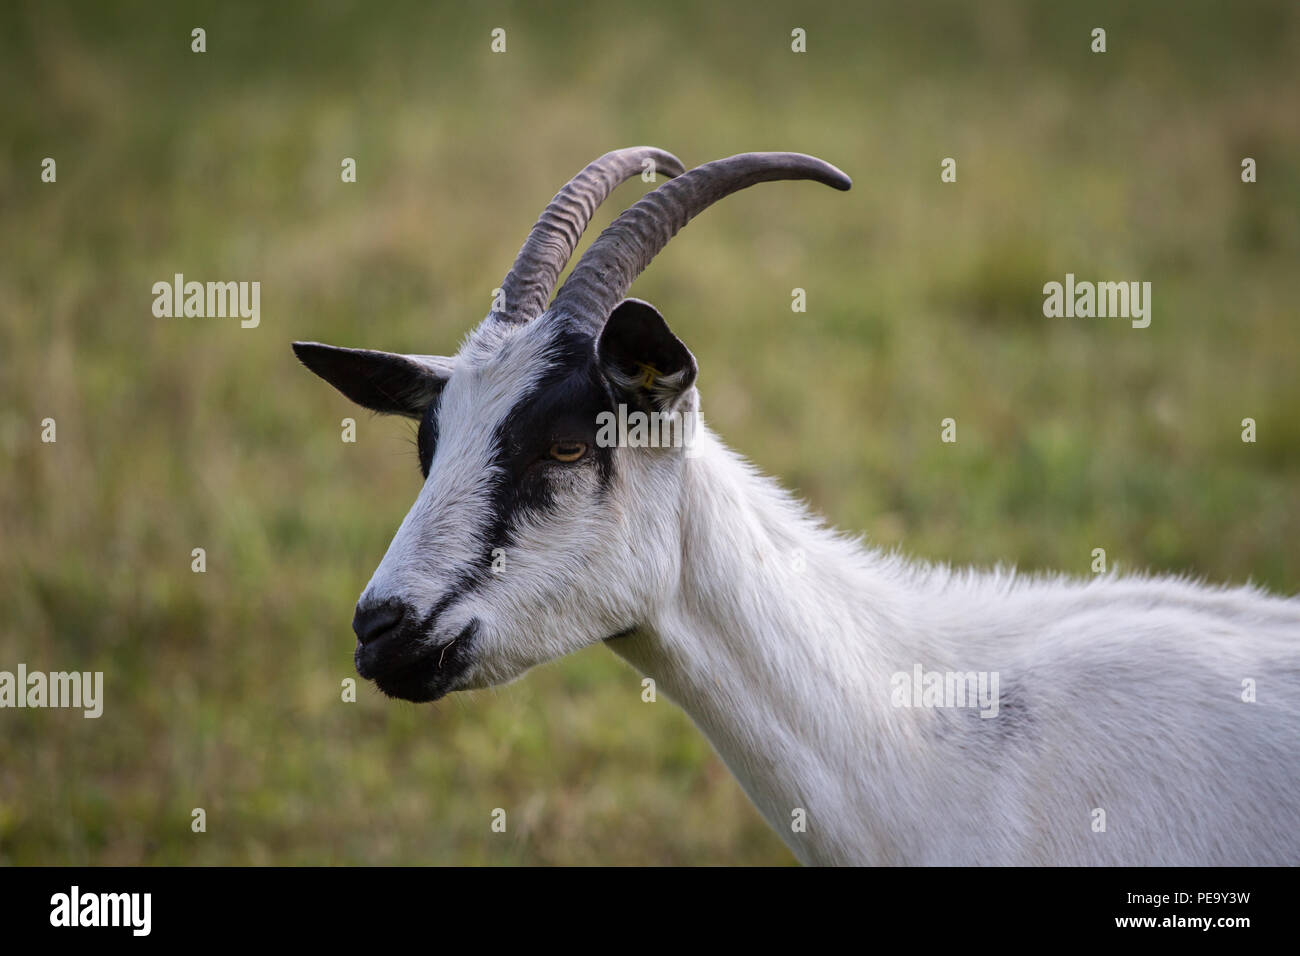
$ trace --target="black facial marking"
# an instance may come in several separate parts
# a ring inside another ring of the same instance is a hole
[[[383,648],[358,645],[354,658],[358,673],[364,678],[373,681],[385,695],[415,702],[425,702],[439,699],[451,691],[473,662],[475,638],[479,627],[478,619],[471,620],[453,639],[437,645],[426,644],[425,640],[436,618],[436,610],[421,621],[404,628],[390,638],[380,638],[390,646]]]
[[[422,417],[417,432],[417,449],[419,462],[423,477],[427,478],[429,473],[439,434],[438,415],[441,402],[441,391],[436,399],[429,404]]]
[[[583,329],[561,328],[552,342],[547,357],[551,370],[512,408],[493,432],[493,481],[490,504],[492,518],[483,535],[484,551],[474,566],[462,572],[448,590],[439,613],[448,601],[469,595],[491,577],[494,553],[510,546],[517,518],[523,514],[544,512],[555,507],[556,482],[562,479],[565,469],[594,469],[598,484],[597,496],[604,497],[613,479],[613,449],[596,446],[597,416],[601,411],[615,411],[615,397],[598,367],[592,335]],[[422,471],[428,476],[438,437],[438,401],[433,402],[426,411],[416,435]],[[580,440],[588,446],[587,454],[578,462],[564,463],[551,460],[548,451],[554,443]]]
[[[562,330],[553,342],[548,358],[554,365],[530,393],[520,400],[501,422],[494,433],[496,480],[491,501],[493,520],[486,537],[489,564],[492,550],[508,546],[516,517],[525,512],[543,512],[554,507],[555,482],[562,474],[562,469],[595,468],[600,496],[608,490],[613,474],[613,449],[596,446],[597,414],[614,410],[614,398],[596,363],[593,340],[588,333],[578,330]],[[581,461],[566,465],[549,459],[549,450],[553,443],[583,441],[589,449]]]

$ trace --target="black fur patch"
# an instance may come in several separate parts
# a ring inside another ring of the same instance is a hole
[[[438,646],[427,646],[420,640],[431,631],[437,615],[437,610],[396,637],[389,649],[376,651],[359,645],[355,655],[356,670],[363,678],[373,681],[385,695],[415,702],[426,702],[436,700],[446,695],[469,668],[473,659],[473,647],[479,625],[477,619],[470,621],[453,640]]]
[[[438,419],[441,402],[441,391],[436,399],[429,404],[422,417],[417,431],[417,449],[419,462],[423,477],[427,479],[437,444],[439,433]]]
[[[613,473],[613,449],[596,446],[597,416],[604,411],[614,411],[614,397],[596,362],[592,338],[585,331],[562,329],[554,340],[549,357],[554,366],[528,395],[516,404],[497,427],[494,437],[496,452],[493,462],[496,472],[492,504],[493,521],[486,536],[489,563],[492,550],[509,546],[516,518],[524,513],[543,512],[555,507],[553,482],[562,469],[595,468],[601,496],[609,489]],[[563,441],[580,441],[589,446],[583,460],[568,465],[548,458],[551,445]]]
[[[494,431],[492,466],[495,472],[491,504],[492,521],[484,533],[483,555],[474,567],[463,572],[434,611],[439,615],[452,601],[476,590],[490,575],[494,551],[509,547],[517,518],[523,514],[545,511],[554,508],[554,480],[563,469],[595,468],[601,498],[607,492],[613,477],[613,449],[596,447],[597,417],[601,411],[615,411],[613,392],[599,369],[590,332],[581,328],[559,328],[548,355],[552,368],[527,395],[520,399]],[[427,479],[439,438],[440,395],[425,411],[416,434],[421,471]],[[587,456],[578,462],[566,464],[549,459],[550,446],[559,441],[581,441],[588,446]]]

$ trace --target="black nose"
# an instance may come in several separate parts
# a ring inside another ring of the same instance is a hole
[[[401,622],[405,614],[404,605],[393,600],[363,607],[361,603],[357,606],[352,625],[358,639],[363,645],[370,643],[395,629]]]

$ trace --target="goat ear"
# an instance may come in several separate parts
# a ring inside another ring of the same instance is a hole
[[[451,359],[437,356],[407,355],[360,349],[341,348],[312,342],[295,342],[292,349],[304,365],[355,403],[376,412],[418,418],[439,393],[450,376],[453,364]]]
[[[604,326],[597,344],[597,356],[602,372],[618,392],[631,398],[639,405],[661,412],[675,410],[694,385],[698,370],[694,356],[672,332],[661,314],[650,303],[628,297],[615,307]]]

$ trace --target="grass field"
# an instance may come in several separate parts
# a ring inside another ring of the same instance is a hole
[[[840,526],[926,559],[1088,574],[1094,547],[1119,566],[1300,591],[1300,314],[1300,6],[1278,3],[926,4],[599,4],[580,11],[511,4],[113,4],[6,3],[0,11],[0,143],[0,670],[103,670],[106,701],[98,721],[67,710],[0,710],[0,863],[792,863],[690,721],[668,702],[641,703],[639,675],[598,646],[510,685],[421,706],[389,701],[363,683],[354,704],[339,700],[352,666],[352,606],[420,486],[411,424],[360,414],[293,360],[292,339],[413,352],[450,352],[479,318],[541,206],[584,163],[611,148],[649,142],[695,164],[746,150],[791,149],[825,157],[855,178],[848,195],[805,183],[764,185],[721,203],[680,235],[633,288],[658,306],[698,358],[704,415],[716,431]],[[1070,272],[1085,280],[1150,280],[1153,322],[1043,318],[1041,286]],[[261,322],[153,317],[151,285],[178,272],[199,280],[260,280]],[[598,213],[589,238],[646,187],[634,180]],[[1108,52],[1089,52],[1092,27],[1108,29]],[[941,418],[957,419],[958,443],[939,442]],[[340,442],[340,420],[357,416],[357,443]],[[507,53],[489,52],[491,28],[507,29]],[[791,28],[806,29],[808,53],[790,52]],[[495,807],[508,809],[509,833],[490,832]],[[1258,161],[1258,183],[1240,181],[1242,157]],[[192,27],[207,29],[207,53],[190,52]],[[957,159],[957,183],[940,183],[942,158]],[[342,158],[356,158],[358,182],[340,182]],[[807,290],[807,313],[791,313],[792,288]],[[57,182],[40,181],[42,158],[57,160]],[[1258,442],[1240,441],[1244,417],[1257,421]],[[56,419],[57,443],[40,441],[44,418]],[[207,832],[190,831],[194,807],[206,809]],[[207,572],[191,572],[193,548],[206,549]]]

